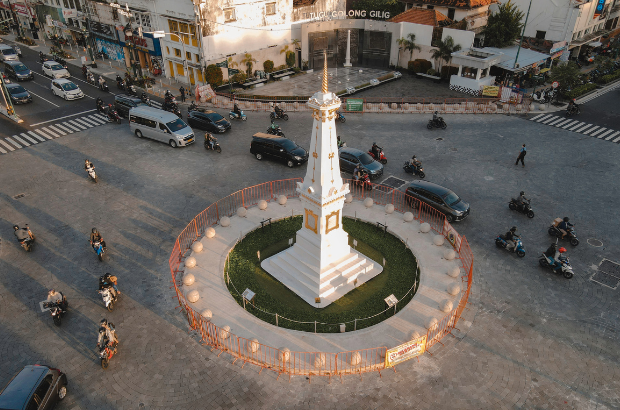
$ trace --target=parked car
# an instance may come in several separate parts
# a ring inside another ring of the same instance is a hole
[[[42,66],[43,74],[52,78],[70,78],[70,73],[62,65],[54,61],[45,61]]]
[[[5,388],[0,393],[0,409],[17,410],[45,410],[52,409],[57,403],[65,398],[67,393],[67,378],[65,374],[57,369],[42,365],[27,365],[17,374],[13,377]]]
[[[32,97],[27,90],[22,87],[21,85],[12,83],[5,85],[8,92],[13,103],[14,104],[24,104],[32,102]]]
[[[71,81],[66,79],[57,79],[52,81],[51,88],[53,94],[63,98],[66,100],[72,100],[84,98],[84,94],[78,86]]]
[[[13,78],[18,81],[29,80],[34,79],[34,74],[26,65],[19,61],[5,61],[4,66],[6,75]]]
[[[5,44],[0,44],[0,60],[3,61],[18,61],[19,59],[17,52],[12,47]]]
[[[191,128],[181,119],[174,114],[166,111],[150,107],[140,107],[132,108],[129,112],[129,116],[130,130],[139,138],[145,137],[166,143],[172,147],[185,146],[189,145],[195,142],[195,137]]]
[[[141,98],[124,94],[115,95],[114,106],[115,109],[121,117],[128,118],[129,116],[129,112],[132,108],[144,106],[145,107],[150,107],[149,105],[141,100]]]
[[[384,167],[380,162],[376,161],[366,152],[358,149],[346,147],[339,148],[339,159],[341,171],[352,174],[357,165],[358,166],[366,171],[371,179],[374,179],[382,175]]]
[[[231,123],[221,115],[216,112],[208,110],[196,110],[188,112],[188,122],[190,126],[213,133],[223,133],[230,129],[231,129]]]
[[[299,146],[294,142],[284,137],[262,133],[255,133],[253,137],[251,144],[250,152],[259,160],[266,158],[278,160],[286,162],[287,166],[291,168],[304,163],[308,160],[308,152],[303,148]]]
[[[407,200],[411,206],[415,207],[417,203],[410,198],[415,198],[429,205],[439,211],[445,214],[447,221],[451,223],[457,221],[461,221],[469,215],[470,211],[470,206],[451,190],[431,182],[419,180],[409,184],[406,189]]]

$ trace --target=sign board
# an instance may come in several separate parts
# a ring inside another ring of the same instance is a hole
[[[31,17],[33,13],[30,12],[29,7],[24,4],[19,3],[15,3],[11,5],[16,14],[26,17]]]
[[[385,360],[386,360],[385,365],[386,368],[392,367],[398,364],[413,358],[419,356],[425,352],[427,335],[421,337],[402,344],[391,349],[387,350]]]
[[[229,61],[225,60],[222,62],[214,64],[218,67],[228,67],[228,62]]]
[[[353,99],[350,98],[346,99],[346,110],[349,111],[354,111],[363,112],[363,108],[364,100],[362,99]]]
[[[240,70],[236,69],[228,68],[228,75],[229,77],[236,74],[240,73]]]
[[[596,0],[596,6],[595,11],[593,15],[593,19],[595,19],[599,17],[603,12],[606,1],[607,0]]]
[[[87,61],[87,60],[86,56],[81,56],[81,61],[82,65],[85,65]]]
[[[555,80],[552,84],[552,86],[555,90],[559,85],[560,84],[556,81]]]
[[[485,96],[493,97],[497,97],[499,93],[499,86],[483,86],[483,88],[482,95]]]
[[[78,17],[78,13],[77,10],[73,9],[63,9],[62,12],[62,14],[65,19],[70,18],[76,18]]]

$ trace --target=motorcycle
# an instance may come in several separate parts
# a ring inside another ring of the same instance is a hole
[[[421,178],[425,178],[425,174],[422,166],[417,167],[410,164],[409,161],[406,161],[403,166],[403,168],[405,172],[417,175]]]
[[[568,105],[565,115],[567,116],[565,117],[571,117],[572,115],[576,115],[580,114],[580,109],[578,105],[574,104],[570,105]]]
[[[213,149],[207,140],[205,138],[204,145],[205,149],[209,150],[213,150],[219,153],[223,152],[222,151],[220,146],[216,139],[214,142],[213,147]]]
[[[96,80],[93,74],[89,70],[87,77],[87,82],[92,85],[95,86],[97,86]]]
[[[266,132],[266,133],[271,135],[275,135],[283,137],[285,137],[285,136],[280,127],[278,125],[276,128],[269,126]]]
[[[96,104],[97,111],[101,113],[105,113],[105,108],[102,101],[101,102],[97,101]]]
[[[343,123],[347,120],[346,119],[343,114],[339,111],[336,111],[336,121],[341,121],[339,122]]]
[[[138,96],[138,92],[133,84],[126,86],[126,91],[128,95]]]
[[[27,223],[24,228],[28,230],[29,237],[21,241],[20,240],[20,244],[26,251],[31,252],[36,238],[30,229]]]
[[[50,58],[46,56],[46,55],[41,52],[39,52],[39,60],[41,64],[45,62],[50,60]]]
[[[387,159],[384,153],[382,148],[379,148],[379,154],[378,158],[376,157],[372,151],[373,150],[369,150],[368,153],[373,159],[383,164],[385,164],[387,163]]]
[[[93,249],[97,255],[100,262],[101,261],[102,262],[106,251],[100,241],[95,241],[92,246],[94,248]]]
[[[170,112],[176,115],[180,118],[182,119],[182,114],[178,106],[164,103],[164,105],[162,105],[162,109],[166,111]]]
[[[98,182],[98,178],[95,171],[94,167],[89,166],[87,169],[88,174],[91,179],[96,183]]]
[[[369,191],[373,189],[368,173],[364,172],[363,172],[359,179],[355,181],[358,185],[365,189]]]
[[[13,45],[12,47],[17,54],[19,58],[20,57],[21,59],[22,55],[21,48],[16,45]]]
[[[112,109],[109,109],[107,113],[107,118],[109,122],[116,122],[117,124],[121,124],[121,118],[117,111]]]
[[[552,268],[555,273],[560,273],[567,279],[571,279],[574,275],[573,269],[568,257],[560,257],[558,261],[556,262],[551,258],[542,253],[539,259],[539,264],[544,268]],[[560,268],[558,269],[558,263],[560,264]]]
[[[101,366],[103,369],[107,369],[109,365],[109,362],[113,356],[117,353],[117,347],[112,345],[109,343],[105,343],[100,347],[100,351],[99,353],[101,361]],[[113,329],[114,327],[112,323],[109,323],[109,326]]]
[[[438,117],[436,120],[432,119],[428,121],[427,128],[430,130],[434,129],[432,128],[437,128],[446,129],[447,125],[442,117]]]
[[[118,80],[117,78],[117,88],[121,90],[125,90],[125,81],[121,79],[122,80]]]
[[[149,106],[151,106],[151,101],[147,94],[143,92],[141,95],[141,101]]]
[[[525,250],[522,243],[520,236],[514,235],[516,241],[516,245],[510,249],[508,249],[508,242],[500,235],[495,239],[495,243],[498,248],[503,248],[508,251],[516,253],[520,257],[525,257]]]
[[[509,203],[509,209],[514,211],[515,210],[527,215],[529,218],[533,218],[535,215],[530,205],[530,201],[525,202],[522,206],[518,204],[517,199],[512,198],[510,202]]]
[[[558,225],[561,220],[559,217],[554,222],[548,229],[549,235],[554,236],[560,239],[562,238],[562,233],[558,227]],[[579,244],[579,240],[576,236],[573,226],[571,226],[566,229],[567,234],[566,236],[569,240],[572,246],[576,246]]]
[[[270,118],[272,122],[277,119],[283,119],[286,121],[288,121],[288,116],[283,110],[279,113],[281,114],[278,114],[274,111],[270,113]]]
[[[66,307],[68,304],[63,294],[63,302],[44,302],[42,307],[49,309],[53,319],[54,324],[57,326],[61,326],[61,319],[66,312]],[[65,305],[63,308],[63,304]]]
[[[101,296],[106,308],[108,311],[112,311],[116,302],[118,298],[118,294],[117,292],[113,294],[111,286],[107,286],[102,289],[97,291]]]
[[[188,107],[188,114],[193,111],[195,111],[199,108],[193,100],[190,105]]]
[[[240,111],[240,114],[235,113],[234,111],[230,111],[229,113],[229,117],[231,120],[236,119],[241,119],[242,121],[246,121],[247,119],[247,118],[243,111]]]
[[[104,81],[98,84],[99,88],[99,89],[104,92],[109,92],[109,88],[107,84],[104,79]]]

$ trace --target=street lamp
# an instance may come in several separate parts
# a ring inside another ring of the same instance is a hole
[[[132,43],[135,50],[135,44],[133,44],[133,30],[130,23],[126,23],[128,24],[124,27],[124,31],[126,42],[129,46],[128,48],[129,52],[130,61],[130,65],[132,68],[134,73],[134,77],[137,77],[137,70],[134,61],[136,60],[131,47]]]
[[[95,61],[93,53],[90,42],[89,41],[90,38],[88,30],[84,27],[82,27],[82,33],[85,39],[85,43],[87,48],[92,62],[95,63]]]

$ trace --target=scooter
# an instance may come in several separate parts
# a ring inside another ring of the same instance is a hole
[[[270,113],[270,118],[272,122],[277,119],[283,119],[286,121],[288,121],[288,115],[282,110],[280,115],[279,115],[274,111]]]
[[[418,175],[421,179],[425,178],[425,174],[422,166],[419,167],[413,166],[408,162],[410,161],[406,161],[403,166],[404,171],[411,174]]]
[[[101,261],[102,262],[106,251],[100,241],[95,241],[92,246],[94,248],[93,249],[97,255],[100,262]]]
[[[126,91],[128,95],[138,96],[138,93],[134,85],[132,84],[126,87]]]
[[[117,353],[117,347],[113,346],[109,343],[105,343],[100,349],[99,353],[101,361],[101,366],[103,369],[107,369],[109,365],[109,362],[113,356]],[[110,326],[113,332],[114,325],[111,323],[107,324]]]
[[[92,85],[95,86],[97,86],[95,78],[93,74],[89,71],[87,75],[87,82]]]
[[[343,123],[347,120],[346,119],[343,114],[339,111],[336,111],[336,121],[341,121],[339,122]]]
[[[66,307],[68,304],[63,294],[63,302],[44,302],[42,307],[49,309],[53,319],[54,324],[57,326],[61,326],[61,319],[66,312],[64,307],[63,309],[63,303]]]
[[[117,88],[121,90],[125,90],[125,81],[121,79],[116,81],[117,85]]]
[[[94,167],[90,166],[87,169],[88,174],[91,179],[96,183],[98,182],[98,178],[95,171]]]
[[[365,172],[364,171],[358,180],[356,180],[356,183],[364,189],[369,191],[373,189],[368,173]]]
[[[199,108],[193,100],[190,105],[188,107],[188,114],[193,111],[195,111]]]
[[[382,148],[379,148],[379,154],[378,158],[376,157],[372,151],[373,150],[369,150],[368,153],[374,160],[378,161],[383,164],[385,164],[388,162],[386,157]]]
[[[100,83],[99,84],[99,89],[104,92],[109,92],[109,88],[107,84],[104,79],[104,82]]]
[[[176,115],[180,118],[182,119],[182,114],[180,110],[177,105],[172,106],[172,105],[165,106],[167,105],[165,105],[161,107],[164,110],[172,113]]]
[[[580,114],[580,109],[578,105],[574,104],[567,106],[566,113],[565,112],[566,117],[571,117],[572,115],[576,115]]]
[[[560,267],[556,264],[552,258],[548,257],[543,253],[539,259],[539,264],[544,268],[549,268],[553,269],[555,273],[560,273],[567,279],[571,279],[574,275],[573,269],[568,257],[559,257],[557,263],[559,263]]]
[[[141,101],[149,106],[151,106],[151,101],[147,94],[143,92],[141,95]]]
[[[20,242],[20,244],[26,251],[31,252],[36,238],[30,229],[28,225],[27,223],[24,228],[28,230],[29,237]]]
[[[204,144],[205,149],[209,150],[213,150],[219,153],[223,152],[222,151],[220,146],[216,139],[214,142],[213,147],[214,148],[212,148],[210,143],[205,139]]]
[[[102,297],[105,306],[108,311],[112,311],[116,302],[118,298],[118,292],[116,292],[113,296],[112,288],[111,286],[107,286],[102,289],[97,291]]]
[[[117,124],[121,124],[121,118],[117,111],[112,109],[110,109],[107,114],[107,118],[109,122],[116,122]]]
[[[246,121],[247,119],[247,118],[243,111],[240,111],[240,114],[235,113],[234,111],[230,111],[229,113],[229,117],[231,120],[236,119],[241,119],[242,121]]]
[[[271,135],[275,135],[283,137],[285,137],[285,136],[280,127],[276,125],[276,127],[275,128],[270,126],[267,130],[266,133]]]
[[[557,227],[559,223],[561,219],[557,218],[556,220],[548,229],[549,235],[554,236],[560,239],[562,238],[562,233],[558,227]],[[576,236],[573,226],[571,226],[566,230],[567,234],[566,237],[568,238],[572,246],[576,246],[579,244],[579,240]],[[560,219],[558,222],[557,219]]]
[[[523,206],[519,205],[516,199],[512,198],[508,205],[510,210],[515,210],[527,215],[529,218],[533,218],[535,216],[534,212],[531,208],[529,199],[525,204],[524,202]]]
[[[430,119],[427,125],[427,129],[432,130],[433,128],[437,128],[446,129],[447,125],[442,117],[438,117],[436,120]]]
[[[495,239],[495,243],[498,248],[503,248],[508,251],[516,253],[520,257],[525,257],[525,250],[522,243],[520,236],[514,235],[516,242],[516,246],[509,249],[507,241],[503,239],[501,235],[500,235]]]

